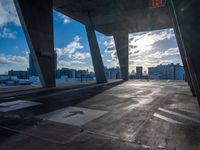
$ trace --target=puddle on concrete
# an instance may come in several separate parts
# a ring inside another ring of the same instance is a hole
[[[126,110],[131,110],[138,107],[141,107],[152,102],[154,99],[150,97],[141,97],[143,98],[138,97],[138,98],[133,99],[135,100],[139,103],[134,103],[126,107],[123,108]]]
[[[130,105],[126,107],[122,108],[126,110],[128,110],[135,109],[133,108],[141,107],[150,103],[154,101],[154,98],[152,97],[156,96],[154,95],[160,92],[160,88],[159,90],[154,90],[153,92],[149,92],[148,90],[148,95],[147,93],[144,97],[142,93],[146,92],[145,91],[128,94],[107,94],[115,97],[118,98],[130,99],[131,98],[134,102]]]

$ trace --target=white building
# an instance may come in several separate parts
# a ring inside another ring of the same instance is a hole
[[[164,80],[184,80],[185,78],[185,74],[183,66],[180,66],[180,64],[176,64],[176,65],[172,63],[171,64],[165,65],[159,65],[155,67],[152,67],[148,68],[148,71],[149,79]]]
[[[185,80],[185,74],[183,66],[176,66],[175,69],[175,80]]]

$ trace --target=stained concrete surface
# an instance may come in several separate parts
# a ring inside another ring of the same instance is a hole
[[[38,117],[44,120],[54,121],[55,122],[67,124],[77,126],[81,126],[107,113],[107,111],[103,111],[91,109],[84,108],[78,107],[68,107],[61,109],[41,115]]]
[[[7,112],[20,109],[34,106],[42,104],[40,103],[30,101],[18,100],[17,100],[15,101],[0,103],[0,112]]]
[[[200,149],[200,112],[196,98],[193,97],[186,82],[158,81],[128,81],[121,84],[117,84],[108,88],[108,84],[102,87],[96,87],[81,89],[75,92],[64,93],[54,96],[52,101],[51,96],[35,100],[44,104],[36,107],[15,111],[11,113],[1,113],[0,122],[0,149],[5,150],[9,150],[14,149],[18,150],[43,149],[53,150],[57,149],[82,150],[95,150],[138,149],[151,149],[196,150]],[[75,104],[75,107],[106,111],[106,114],[87,123],[82,126],[73,126],[68,124],[38,119],[37,116],[45,113],[54,111],[62,108],[68,106],[68,99],[81,99],[80,92],[82,96],[82,100]],[[53,100],[57,107],[48,107],[53,105]],[[49,106],[48,102],[52,104]]]
[[[56,88],[43,88],[37,85],[32,85],[8,86],[0,86],[0,96],[1,102],[4,98],[5,99],[9,100],[18,98],[31,97],[39,96],[43,95],[47,95],[48,93],[52,93],[60,91],[72,89],[84,87],[89,86],[94,84],[96,82],[90,81],[88,82],[76,83],[72,83],[58,84]]]

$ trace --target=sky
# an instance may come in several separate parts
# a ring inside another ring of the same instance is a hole
[[[129,33],[129,71],[135,70],[135,66],[143,66],[147,72],[147,68],[161,64],[178,63],[182,64],[173,29],[165,29],[163,30],[158,30],[146,32],[134,33]],[[87,37],[84,25],[74,20],[55,11],[53,11],[54,23],[54,46],[58,56],[57,60],[58,64],[57,63],[58,68],[63,68],[88,69],[93,72],[93,69]],[[27,44],[26,39],[15,8],[12,0],[0,0],[0,74],[4,74],[8,72],[8,70],[26,70],[29,65],[29,56],[29,48]],[[109,37],[97,32],[96,33],[103,61],[105,67],[114,67],[119,66],[117,57],[116,52],[114,41],[112,36]]]

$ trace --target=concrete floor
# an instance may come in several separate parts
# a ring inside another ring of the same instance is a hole
[[[0,149],[3,150],[44,150],[42,149],[51,150],[103,150],[129,150],[136,149],[140,150],[147,149],[197,150],[200,149],[200,110],[196,99],[192,95],[186,82],[156,81],[129,81],[124,83],[109,84],[97,86],[86,87],[82,89],[65,91],[39,96],[30,95],[33,97],[24,96],[22,100],[30,100],[42,103],[42,105],[5,113],[0,113]],[[60,109],[64,109],[70,105],[74,105],[74,107],[78,107],[107,112],[103,115],[86,123],[81,126],[75,126],[42,119],[37,116]],[[19,98],[14,96],[10,101]],[[8,100],[2,99],[3,103]]]

